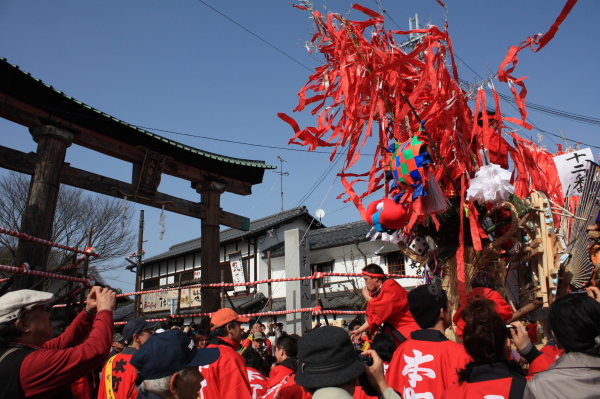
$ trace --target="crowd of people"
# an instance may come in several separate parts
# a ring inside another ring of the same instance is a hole
[[[4,381],[0,388],[0,398],[105,398],[258,399],[394,398],[417,399],[450,398],[600,398],[600,289],[592,287],[560,297],[550,307],[547,318],[548,340],[542,348],[522,322],[515,320],[515,313],[483,275],[474,280],[473,289],[456,313],[444,289],[436,282],[419,286],[408,292],[394,280],[388,279],[379,265],[371,264],[362,269],[365,282],[366,320],[353,322],[346,327],[318,326],[300,336],[286,333],[282,323],[266,325],[240,316],[232,309],[224,308],[212,313],[209,330],[203,331],[194,324],[183,326],[161,326],[141,318],[131,319],[119,333],[113,329],[114,291],[94,286],[90,291],[85,307],[62,334],[55,338],[48,310],[54,302],[53,294],[32,290],[16,290],[0,297],[0,371]]]

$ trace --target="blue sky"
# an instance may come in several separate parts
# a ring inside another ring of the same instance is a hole
[[[297,93],[309,77],[308,69],[322,64],[322,57],[308,54],[304,45],[315,33],[308,13],[293,8],[288,0],[237,1],[195,0],[161,1],[152,0],[104,1],[54,0],[4,0],[0,2],[0,55],[51,85],[84,102],[132,124],[214,138],[286,148],[293,131],[277,117],[277,112],[291,113],[297,102]],[[597,93],[600,86],[598,45],[596,27],[600,1],[580,1],[551,43],[538,54],[523,50],[515,76],[528,76],[529,102],[599,118]],[[496,72],[510,45],[516,45],[531,35],[546,31],[561,11],[565,1],[547,0],[516,1],[448,0],[449,27],[458,59],[460,78],[473,82],[482,81],[470,68],[484,78]],[[257,159],[279,166],[278,155],[285,159],[284,208],[293,208],[317,181],[321,183],[304,203],[313,214],[318,207],[327,211],[323,224],[334,225],[359,220],[358,212],[335,198],[344,190],[331,172],[322,177],[329,165],[328,155],[234,144],[162,132],[167,137],[201,149],[240,158]],[[146,253],[150,256],[167,250],[171,245],[199,236],[200,221],[168,213],[164,240],[159,240],[159,210],[135,205],[136,227],[139,209],[146,209]],[[279,175],[267,170],[262,184],[254,187],[252,196],[223,195],[223,209],[255,219],[278,212],[281,206]],[[365,0],[361,4],[379,11],[381,5],[394,20],[385,20],[389,29],[408,29],[408,18],[419,12],[421,22],[443,26],[444,11],[435,0]],[[127,181],[131,176],[130,165],[73,145],[66,158],[73,166]],[[598,126],[580,123],[531,110],[530,119],[540,128],[600,147]],[[4,145],[24,151],[36,151],[27,129],[0,119],[0,129]],[[160,190],[183,198],[200,200],[188,183],[165,175]],[[361,19],[363,15],[350,9],[350,0],[315,1],[316,6]],[[105,276],[114,285],[128,290],[133,287],[133,274],[116,271]],[[284,51],[293,61],[202,3],[210,5]],[[545,135],[541,142],[554,152],[557,139]],[[303,126],[314,121],[309,114],[294,115]],[[517,110],[505,104],[502,111],[515,116]],[[538,141],[538,131],[521,133]],[[497,85],[501,92],[508,92],[505,86]]]

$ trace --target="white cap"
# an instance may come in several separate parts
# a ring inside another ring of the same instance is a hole
[[[0,323],[8,322],[17,319],[21,310],[26,309],[28,310],[38,305],[44,305],[50,303],[54,298],[54,294],[46,292],[26,289],[19,290],[10,292],[0,297]]]

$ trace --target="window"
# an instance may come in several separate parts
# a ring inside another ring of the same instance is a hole
[[[181,256],[176,259],[176,271],[179,272],[184,270],[185,268],[185,257]]]
[[[311,265],[311,270],[313,274],[317,272],[332,273],[334,264],[333,261],[329,261]],[[331,284],[331,276],[326,276],[321,279],[321,287],[327,286]],[[313,280],[313,288],[317,288],[317,280]]]
[[[175,272],[175,268],[176,262],[177,260],[178,262],[179,258],[175,258],[173,259],[169,259],[168,263],[167,274],[171,274]]]
[[[144,283],[144,289],[150,290],[151,289],[155,289],[159,288],[159,279],[157,278],[153,278],[155,279],[146,280]]]
[[[385,255],[386,264],[388,268],[388,274],[400,274],[404,275],[405,273],[404,254],[398,250],[397,252],[393,252]]]
[[[151,277],[157,277],[159,273],[159,264],[157,263],[152,265],[152,273]]]
[[[194,267],[194,255],[192,254],[188,255],[186,255],[185,260],[185,270],[192,270]]]

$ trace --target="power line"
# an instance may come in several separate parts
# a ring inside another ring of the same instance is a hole
[[[277,46],[259,35],[227,15],[206,2],[202,0],[197,0],[197,1],[221,16],[228,20],[270,47],[291,60],[308,71],[312,72],[314,68],[311,68],[306,65]]]
[[[309,67],[277,46],[270,42],[229,16],[202,0],[197,0],[199,2],[233,23],[259,40],[291,60],[305,69],[312,72],[314,70]],[[533,103],[528,103],[528,107],[542,112],[546,112],[556,116],[594,125],[600,125],[600,119],[572,113],[549,107]],[[189,136],[221,141],[261,147],[279,149],[291,151],[298,151],[305,152],[304,150],[247,143],[191,135]],[[589,146],[595,148],[600,148],[600,146],[588,144],[553,133],[538,127],[530,120],[535,129],[545,134],[572,142]],[[401,27],[384,8],[380,0],[376,0],[377,4],[384,14],[399,28]],[[464,65],[481,79],[481,75],[477,72],[455,53],[455,55]],[[500,97],[511,103],[516,101],[509,96],[499,93]],[[187,135],[179,132],[170,132],[174,134]],[[317,153],[328,153],[321,151],[311,151]],[[169,132],[160,129],[153,129],[157,131]]]

